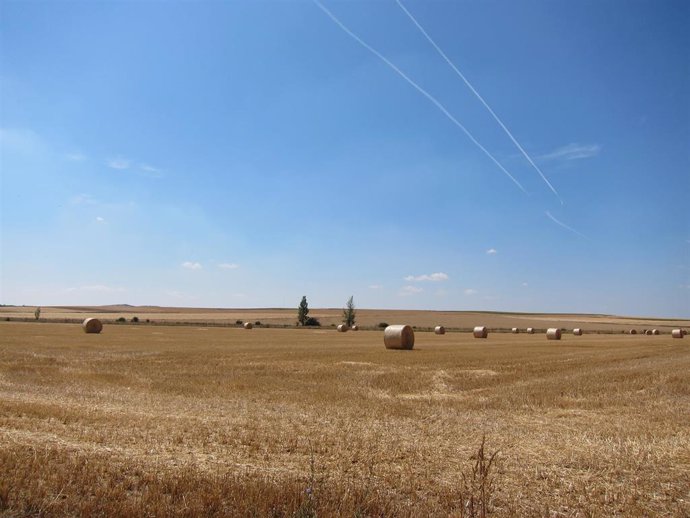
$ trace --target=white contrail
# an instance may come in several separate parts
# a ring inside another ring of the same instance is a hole
[[[532,159],[519,143],[501,120],[461,72],[435,42],[409,11],[405,7],[400,0],[396,0],[397,4],[416,26],[420,31],[448,64],[463,81],[466,85],[485,107],[523,155],[538,173],[554,194],[558,197],[559,201],[563,204],[563,200],[561,199],[559,194],[555,189]]]
[[[347,27],[330,11],[318,0],[312,0],[316,5],[337,24],[340,28],[361,45],[380,59],[391,68],[438,108],[442,113],[466,134],[468,138],[492,160],[526,195],[528,193],[524,188],[498,161],[485,147],[481,145],[463,125],[452,115],[448,111],[440,102],[410,78],[395,65],[384,56],[369,45]]]
[[[547,216],[549,218],[554,222],[560,226],[568,230],[585,239],[589,239],[586,236],[569,226],[565,224],[556,218],[548,211],[544,212]]]

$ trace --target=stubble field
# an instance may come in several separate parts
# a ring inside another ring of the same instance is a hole
[[[690,338],[675,340],[669,336],[565,335],[560,342],[548,342],[543,335],[492,334],[480,341],[465,333],[417,333],[414,351],[386,351],[380,330],[338,333],[330,329],[253,329],[183,326],[107,325],[101,335],[84,335],[78,325],[0,322],[0,514],[7,516],[41,515],[174,516],[450,516],[690,516]],[[484,468],[496,452],[485,478],[474,472],[484,436]]]

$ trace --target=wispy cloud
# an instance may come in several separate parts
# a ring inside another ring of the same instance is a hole
[[[34,131],[25,129],[7,128],[0,128],[0,143],[3,147],[19,153],[34,153],[42,147],[41,142],[41,138]]]
[[[565,160],[567,161],[581,159],[590,158],[598,155],[601,149],[601,146],[596,144],[582,145],[578,143],[571,143],[561,147],[549,153],[539,156],[539,159],[546,161],[553,160]]]
[[[88,285],[76,287],[71,287],[66,289],[67,292],[86,292],[109,293],[119,293],[127,291],[125,288],[98,284],[99,285]]]
[[[121,157],[116,157],[118,158],[114,158],[106,160],[107,166],[113,169],[120,170],[125,170],[130,168],[130,161],[126,159]]]
[[[144,172],[148,176],[155,178],[161,178],[164,176],[164,172],[161,169],[145,163],[141,163],[138,167],[140,171]]]
[[[217,265],[219,268],[229,270],[234,270],[240,268],[239,264],[233,263],[221,263]]]
[[[547,217],[560,226],[581,237],[585,239],[587,239],[587,237],[581,233],[569,226],[565,224],[556,218],[548,211],[545,212],[545,213]]]
[[[99,203],[91,194],[81,193],[74,196],[69,200],[70,204],[75,205],[95,205]]]
[[[403,286],[400,290],[398,294],[401,296],[408,296],[419,293],[423,291],[423,288],[417,286],[407,285],[408,286]]]
[[[529,286],[527,282],[523,282],[521,285],[521,286],[526,287],[528,287]]]
[[[96,222],[101,223],[105,223],[105,219],[103,217],[99,216],[98,216],[95,218]]]
[[[70,161],[79,162],[85,161],[87,158],[87,156],[79,152],[74,152],[70,153],[67,153],[65,156],[66,159]]]
[[[445,273],[441,272],[429,274],[424,274],[416,276],[410,275],[404,277],[404,280],[410,282],[416,282],[429,281],[436,282],[448,280],[449,276]]]
[[[495,255],[497,254],[497,250],[493,248],[489,248],[491,249],[486,250],[486,254],[489,255]]]
[[[186,269],[193,270],[200,270],[204,267],[198,262],[186,261],[187,262],[183,262],[181,266]]]
[[[476,295],[479,292],[475,289],[471,288],[468,288],[464,290],[463,293],[468,296]]]

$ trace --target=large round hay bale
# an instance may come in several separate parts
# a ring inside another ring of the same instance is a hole
[[[630,329],[629,332],[630,335],[635,335],[637,334],[637,330],[635,329]]]
[[[103,326],[100,320],[96,318],[87,318],[82,322],[82,327],[85,333],[92,333],[97,334],[102,331]]]
[[[527,333],[530,334],[534,334],[534,328],[530,327],[529,326],[526,330]]]
[[[519,334],[519,329],[520,328],[514,327],[511,329],[511,333],[515,334]]]
[[[350,328],[344,324],[339,324],[337,327],[337,331],[340,332],[345,332]]]
[[[487,338],[488,334],[488,330],[487,330],[486,326],[476,326],[475,328],[474,326],[473,334],[474,338]]]
[[[359,329],[358,325],[355,324],[351,326],[351,330],[354,331],[358,331]]]
[[[573,335],[578,336],[582,336],[583,332],[581,328],[576,328],[574,329],[573,330]]]
[[[684,334],[684,330],[680,329],[673,329],[671,334],[673,338],[683,338]]]
[[[546,333],[546,336],[548,340],[560,340],[561,338],[561,332],[560,328],[549,328]]]
[[[253,328],[253,324],[250,322],[244,322],[243,327],[244,329],[248,329],[249,330]]]
[[[408,325],[390,325],[384,329],[384,344],[387,349],[405,349],[409,350],[413,348],[414,344],[414,330]]]
[[[447,332],[446,331],[444,326],[436,326],[434,330],[435,334],[439,335],[443,335]]]
[[[660,335],[660,331],[657,329],[653,329],[651,333],[653,335]]]

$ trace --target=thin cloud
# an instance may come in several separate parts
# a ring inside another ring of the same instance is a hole
[[[376,284],[371,284],[373,285],[369,285],[368,288],[373,290],[377,290],[382,288],[382,285]]]
[[[69,203],[73,205],[98,205],[99,201],[89,194],[84,193],[80,193],[70,198]]]
[[[476,295],[478,292],[477,290],[470,288],[468,288],[464,290],[463,293],[468,296]]]
[[[164,176],[163,171],[159,168],[150,165],[142,162],[139,166],[139,170],[143,172],[148,176],[155,178],[160,178]]]
[[[568,161],[589,158],[597,156],[602,148],[596,144],[583,145],[576,143],[570,143],[551,152],[540,156],[538,158],[545,161],[556,160],[561,160]]]
[[[521,285],[524,287],[528,287],[529,286],[527,282],[523,282]]]
[[[488,255],[495,255],[497,254],[497,250],[493,248],[491,248],[486,251],[487,256]]]
[[[416,286],[408,285],[402,287],[399,292],[400,297],[401,296],[409,296],[415,294],[417,294],[423,291],[423,288]]]
[[[183,262],[181,266],[186,269],[193,270],[200,270],[204,267],[198,262],[186,261],[187,262]]]
[[[585,239],[588,239],[585,235],[581,233],[569,226],[565,224],[556,218],[548,211],[545,212],[545,213],[547,217],[560,226],[581,237]]]
[[[312,0],[316,5],[337,25],[348,35],[366,49],[377,57],[387,65],[430,102],[440,111],[469,138],[472,143],[477,147],[507,176],[527,195],[526,190],[485,147],[481,145],[469,131],[449,112],[445,106],[408,76],[394,64],[384,56],[368,44],[346,26],[329,10],[318,0]]]
[[[79,152],[75,152],[71,153],[67,153],[65,156],[66,159],[70,161],[79,162],[85,161],[87,158],[87,156]]]
[[[120,170],[125,170],[130,168],[130,161],[123,158],[120,157],[116,158],[110,159],[106,161],[107,166],[113,169]]]
[[[240,267],[239,264],[233,263],[221,263],[217,265],[219,266],[218,267],[222,269],[231,270],[237,269]]]
[[[96,222],[100,223],[104,223],[105,221],[104,217],[98,216],[95,218]]]
[[[434,282],[445,281],[449,279],[449,277],[446,273],[440,272],[429,274],[424,274],[416,276],[410,275],[404,277],[404,280],[410,282],[416,282],[429,281]]]
[[[85,292],[108,293],[118,293],[125,292],[127,289],[120,287],[112,287],[112,286],[97,284],[99,285],[88,285],[76,287],[71,287],[66,289],[67,292]]]
[[[526,159],[538,173],[539,175],[562,204],[563,202],[559,194],[543,173],[498,116],[479,93],[450,59],[436,43],[411,13],[405,7],[400,0],[395,1],[401,9],[408,17],[447,63],[452,69],[456,73],[475,96],[487,110]]]

